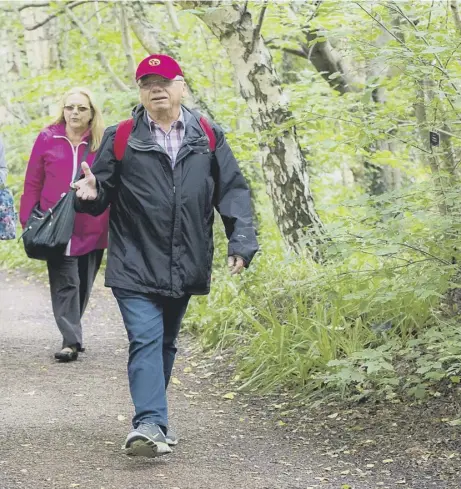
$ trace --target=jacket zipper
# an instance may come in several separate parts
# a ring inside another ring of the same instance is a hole
[[[176,198],[176,187],[174,179],[174,173],[177,166],[193,151],[186,142],[185,146],[183,141],[178,151],[177,155],[179,155],[182,148],[186,146],[189,150],[181,156],[181,158],[176,158],[174,167],[172,167],[171,162],[171,158],[167,152],[167,155],[170,161],[170,168],[172,172],[173,184],[173,225],[172,238],[171,251],[170,272],[171,290],[173,293],[173,263],[174,251],[175,233],[176,213],[177,209]]]
[[[89,144],[85,141],[83,141],[79,143],[75,148],[72,143],[67,137],[59,135],[54,135],[53,137],[57,139],[59,138],[64,139],[68,142],[71,148],[73,155],[73,168],[72,177],[70,183],[72,183],[76,177],[78,161],[78,153],[79,147],[83,144]]]
[[[173,293],[173,274],[174,252],[175,234],[176,212],[176,187],[174,178],[174,174],[176,166],[176,161],[173,168],[171,164],[172,162],[171,157],[167,154],[168,158],[170,161],[170,168],[172,173],[173,187],[173,209],[172,236],[171,251],[170,272],[171,292]]]
[[[73,155],[73,166],[72,177],[69,185],[72,184],[76,177],[78,162],[78,152],[80,145],[84,144],[88,144],[87,142],[83,141],[79,143],[75,148],[71,141],[65,136],[57,135],[52,136],[57,139],[65,139],[69,144],[71,148]],[[66,256],[70,256],[71,245],[72,237],[68,243],[65,250],[64,255]]]
[[[147,149],[148,151],[152,150],[158,152],[167,156],[169,160],[169,166],[172,174],[173,186],[172,188],[173,192],[173,216],[171,242],[170,274],[171,292],[173,292],[173,266],[174,250],[175,234],[176,212],[176,187],[174,179],[174,173],[178,163],[193,151],[188,147],[189,150],[185,154],[181,156],[181,159],[176,158],[174,167],[171,165],[172,161],[170,156],[166,150],[162,146],[157,143],[154,147]],[[189,146],[183,142],[180,147],[177,154],[179,154],[183,146]],[[162,150],[163,151],[157,151],[157,146]]]

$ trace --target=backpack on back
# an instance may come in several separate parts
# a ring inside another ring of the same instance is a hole
[[[128,139],[133,127],[134,121],[133,118],[120,122],[116,130],[114,145],[114,150],[115,156],[118,161],[121,161],[125,153],[128,142]],[[209,122],[205,117],[201,116],[199,122],[209,141],[210,150],[214,152],[216,148],[216,136]]]

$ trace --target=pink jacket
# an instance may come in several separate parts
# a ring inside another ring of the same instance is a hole
[[[82,159],[87,145],[88,136],[75,148],[66,136],[64,124],[47,126],[38,136],[31,153],[25,177],[24,190],[20,204],[20,220],[23,228],[35,205],[39,202],[41,210],[46,210],[54,206],[60,198],[62,194],[68,192],[70,183],[74,180],[79,164]],[[78,256],[86,254],[96,249],[103,249],[107,247],[108,227],[108,210],[96,218],[87,214],[76,214],[73,234],[66,251],[65,255]],[[91,167],[96,154],[89,151],[86,161]]]

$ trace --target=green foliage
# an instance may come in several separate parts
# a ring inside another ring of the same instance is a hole
[[[262,250],[247,273],[236,280],[227,276],[225,268],[217,267],[213,276],[213,290],[210,296],[193,301],[187,320],[188,327],[201,337],[205,348],[234,347],[238,357],[238,369],[243,388],[266,392],[282,388],[300,390],[304,395],[323,396],[327,393],[362,398],[374,393],[392,398],[402,394],[420,397],[440,380],[459,378],[461,337],[454,327],[446,337],[441,333],[441,305],[447,292],[458,287],[452,280],[457,268],[451,261],[460,258],[457,248],[459,225],[452,217],[440,217],[437,204],[425,183],[400,192],[373,198],[367,196],[331,205],[323,211],[331,239],[324,247],[325,263],[319,265],[305,258],[286,253],[268,213],[264,214],[261,231]],[[454,212],[458,215],[459,204]]]
[[[205,348],[234,348],[243,389],[272,390],[290,388],[315,397],[348,396],[359,399],[378,394],[393,399],[403,394],[418,398],[461,382],[461,340],[456,321],[447,317],[458,307],[446,299],[459,288],[457,274],[460,229],[459,182],[461,67],[457,50],[461,41],[447,2],[353,2],[326,0],[319,2],[268,2],[261,31],[270,51],[287,100],[292,116],[282,124],[269,124],[263,135],[253,132],[249,110],[240,93],[229,56],[199,18],[211,7],[205,3],[190,10],[177,10],[181,31],[174,29],[164,5],[142,4],[142,21],[149,22],[161,46],[179,59],[194,93],[223,127],[255,195],[261,251],[243,276],[230,278],[225,264],[226,244],[222,230],[217,225],[217,248],[211,295],[193,299],[186,324],[201,340]],[[46,69],[35,69],[31,59],[23,59],[22,66],[9,66],[0,90],[0,106],[5,106],[7,118],[1,123],[10,171],[9,183],[18,205],[25,169],[32,144],[40,129],[50,122],[60,95],[71,87],[82,85],[92,89],[103,109],[107,126],[127,118],[138,99],[137,90],[119,91],[110,74],[102,66],[97,52],[66,17],[60,15],[49,28],[59,55]],[[320,265],[286,249],[270,210],[273,204],[264,192],[259,145],[262,139],[271,143],[283,132],[294,127],[306,161],[316,205],[327,230],[328,240],[322,249],[324,260]],[[94,4],[83,4],[72,9],[89,30],[117,76],[129,86],[130,80],[114,2],[102,2],[97,16]],[[31,42],[11,1],[0,5],[0,26],[23,54]],[[0,243],[0,266],[27,266],[43,272],[43,263],[26,259],[21,242]],[[311,62],[312,47],[328,42],[340,58],[339,72],[319,73]],[[373,187],[370,182],[384,168],[400,178],[388,185],[380,196],[368,196]],[[351,81],[347,93],[341,94],[330,85],[346,73]],[[255,23],[264,7],[260,2],[250,2],[246,5]],[[133,55],[137,61],[148,54],[133,34]],[[438,131],[442,137],[440,148],[428,145],[428,130]],[[61,11],[60,2],[54,2],[41,13],[50,14]],[[316,33],[312,41],[306,41],[306,29]],[[306,57],[291,55],[303,48]]]

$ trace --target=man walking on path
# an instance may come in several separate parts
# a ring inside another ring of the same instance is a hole
[[[176,339],[191,295],[209,294],[213,253],[212,227],[215,207],[221,216],[228,240],[228,265],[231,274],[236,274],[249,265],[258,248],[251,213],[250,193],[236,161],[220,127],[180,104],[186,88],[181,68],[172,57],[161,54],[148,56],[138,65],[136,77],[139,87],[141,104],[136,107],[131,120],[107,129],[92,169],[83,163],[84,177],[76,184],[77,210],[98,216],[110,205],[110,233],[105,284],[111,288],[120,308],[130,342],[128,368],[130,390],[135,409],[133,428],[124,445],[127,454],[153,457],[170,452],[177,439],[168,427],[166,392],[176,353]]]

